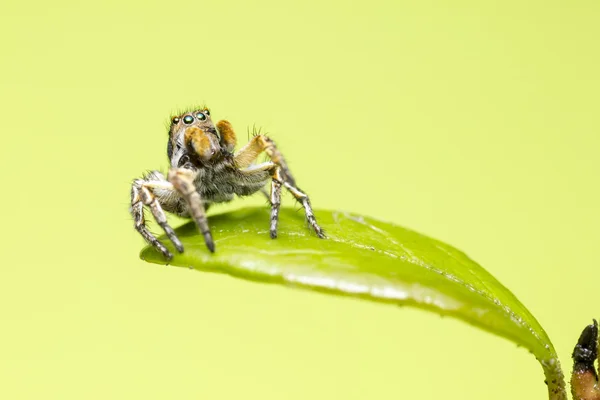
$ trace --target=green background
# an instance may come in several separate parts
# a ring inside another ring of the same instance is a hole
[[[229,118],[245,143],[249,125],[262,126],[279,143],[301,187],[311,193],[314,207],[352,211],[401,224],[457,246],[483,265],[518,296],[547,330],[568,373],[571,350],[582,328],[600,313],[596,297],[600,267],[599,55],[600,7],[596,1],[487,1],[253,2],[178,1],[14,2],[0,5],[0,107],[2,118],[2,257],[0,273],[0,398],[9,399],[195,399],[546,398],[542,372],[533,357],[510,342],[451,319],[419,311],[246,282],[222,276],[148,264],[137,259],[143,243],[128,214],[129,182],[146,170],[167,167],[165,119],[177,108],[207,102],[215,119]],[[234,202],[231,207],[265,203],[259,196]],[[287,194],[283,204],[294,205]]]

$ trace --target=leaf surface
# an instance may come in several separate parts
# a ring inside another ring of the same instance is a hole
[[[185,253],[177,254],[164,236],[160,238],[175,255],[170,265],[193,268],[202,271],[224,273],[240,278],[267,283],[274,283],[379,302],[413,306],[460,319],[478,327],[504,337],[531,351],[541,363],[547,380],[550,398],[554,400],[566,399],[564,380],[555,351],[546,333],[534,317],[514,295],[488,272],[462,252],[444,243],[400,226],[345,212],[320,210],[314,213],[329,238],[320,240],[306,226],[302,213],[287,208],[281,209],[278,239],[272,240],[269,236],[269,210],[265,208],[248,208],[210,217],[209,222],[216,246],[216,253],[210,254],[194,223],[188,223],[175,230],[185,246]],[[152,263],[166,264],[160,253],[147,246],[141,253],[141,258]]]

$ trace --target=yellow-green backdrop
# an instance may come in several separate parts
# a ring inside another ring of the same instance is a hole
[[[167,166],[165,119],[177,108],[207,102],[215,118],[229,118],[245,141],[247,126],[260,125],[277,140],[302,187],[311,194],[316,208],[343,209],[398,223],[455,245],[480,262],[524,302],[548,331],[568,373],[570,352],[582,328],[600,313],[597,292],[600,274],[599,77],[600,7],[596,1],[366,1],[94,1],[3,2],[0,19],[1,210],[0,329],[0,399],[307,399],[438,398],[467,399],[546,398],[543,375],[533,356],[511,343],[457,321],[418,311],[245,282],[227,277],[147,264],[137,258],[143,241],[133,229],[128,213],[129,182],[146,170]],[[232,207],[265,203],[261,197],[236,201]]]

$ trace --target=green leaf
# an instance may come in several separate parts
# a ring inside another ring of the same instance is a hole
[[[462,252],[444,243],[399,226],[344,212],[316,211],[316,217],[327,233],[328,239],[319,239],[307,228],[302,212],[282,208],[280,215],[279,237],[273,241],[269,236],[269,211],[267,207],[243,209],[210,217],[209,221],[216,245],[216,253],[211,254],[207,249],[193,222],[176,229],[186,251],[179,255],[169,246],[175,256],[171,263],[175,266],[194,268],[203,271],[223,273],[245,279],[302,288],[334,294],[355,297],[377,302],[414,306],[459,319],[509,339],[531,351],[541,363],[547,380],[550,398],[554,400],[566,399],[564,380],[555,351],[546,333],[534,317],[518,299],[489,273]],[[141,251],[141,258],[152,263],[167,264],[162,255],[149,246]],[[160,239],[168,245],[168,240],[164,236]]]

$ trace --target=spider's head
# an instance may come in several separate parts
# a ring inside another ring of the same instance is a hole
[[[178,162],[186,152],[203,163],[207,162],[220,153],[219,134],[210,117],[210,111],[206,108],[200,109],[186,112],[180,115],[174,116],[171,120],[169,131],[170,138],[167,151],[169,157],[173,162],[174,156]]]

